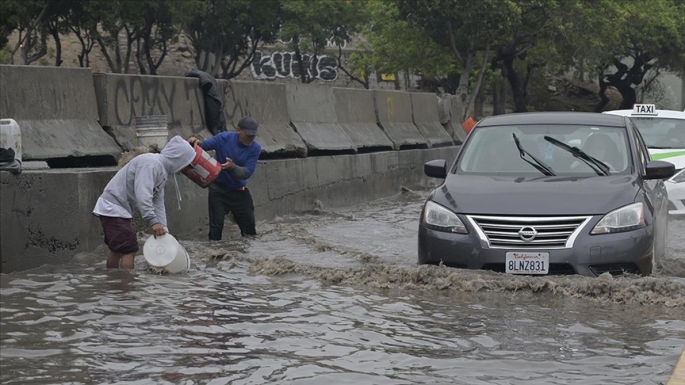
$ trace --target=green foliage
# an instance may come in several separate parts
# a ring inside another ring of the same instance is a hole
[[[264,42],[271,42],[275,40],[278,27],[280,9],[279,0],[262,0],[258,1],[242,0],[220,1],[196,0],[176,1],[174,13],[184,28],[191,41],[196,53],[196,62],[199,68],[208,71],[213,69],[218,70],[219,65],[213,65],[209,62],[208,55],[204,55],[204,61],[201,52],[212,53],[223,71],[221,75],[224,79],[236,76],[250,64],[257,46]],[[238,64],[243,57],[242,64]]]
[[[367,72],[372,70],[381,73],[395,73],[408,70],[418,73],[430,78],[437,78],[446,77],[455,71],[456,67],[453,56],[439,44],[435,42],[426,30],[406,20],[401,19],[399,9],[394,3],[383,0],[369,0],[366,11],[372,20],[371,25],[362,31],[367,40],[361,47],[367,51],[365,55],[357,55],[350,59],[355,69],[362,69]]]
[[[11,60],[11,49],[7,46],[6,46],[1,49],[0,50],[0,64],[10,64]]]

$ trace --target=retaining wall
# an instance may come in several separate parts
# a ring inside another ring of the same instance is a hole
[[[79,252],[91,250],[102,244],[101,224],[91,213],[96,201],[107,183],[116,172],[115,168],[98,169],[55,169],[43,171],[26,171],[16,176],[6,172],[0,173],[0,204],[2,242],[0,248],[0,259],[3,273],[33,268],[47,263],[54,264],[65,263]],[[313,210],[315,200],[319,200],[327,207],[348,206],[398,193],[401,186],[424,186],[429,179],[423,175],[423,163],[433,159],[445,159],[451,162],[456,155],[457,147],[444,147],[435,149],[379,152],[375,153],[261,161],[249,184],[256,208],[257,220],[263,220],[286,214]],[[208,229],[207,202],[207,190],[199,187],[183,176],[177,176],[182,195],[181,210],[178,209],[173,183],[169,181],[166,188],[166,205],[170,231],[181,239],[206,237]],[[226,236],[240,236],[237,226],[229,223],[227,218]],[[146,230],[144,225],[138,224],[140,230]]]
[[[153,115],[166,115],[169,132],[169,137],[180,135],[185,138],[191,135],[212,136],[206,126],[204,110],[205,108],[204,97],[198,78],[111,74],[95,74],[93,77],[99,115],[100,125],[110,131],[120,145],[122,149],[126,150],[142,145],[136,136],[135,117]]]
[[[396,150],[410,148],[427,148],[429,143],[416,126],[413,121],[411,97],[409,93],[397,91],[374,91],[375,103],[378,122],[384,131],[393,143]]]
[[[37,70],[33,67],[2,65],[0,69],[0,118],[11,118],[17,121],[21,129],[24,160],[43,160],[57,158],[94,156],[109,157],[114,165],[121,151],[114,140],[105,133],[98,123],[98,112],[93,82],[93,75],[90,69],[49,67]]]
[[[334,103],[333,91],[331,87],[306,84],[287,84],[287,103],[290,120],[305,143],[310,153],[356,153],[356,147],[342,128],[338,123]]]
[[[414,123],[417,127],[419,131],[428,142],[431,147],[437,147],[453,145],[452,139],[440,122],[440,116],[438,107],[439,101],[438,97],[434,94],[428,93],[411,93],[412,111]]]
[[[286,99],[286,86],[282,84],[255,82],[233,81],[222,81],[224,88],[225,110],[228,124],[235,128],[242,117],[247,116],[253,116],[259,123],[258,136],[257,140],[262,147],[262,154],[269,156],[296,157],[303,157],[307,155],[307,149],[302,139],[291,126]]]
[[[393,149],[393,143],[383,130],[378,126],[376,117],[374,96],[373,91],[344,88],[332,88],[336,117],[338,123],[348,136],[353,146],[360,152],[389,150]]]

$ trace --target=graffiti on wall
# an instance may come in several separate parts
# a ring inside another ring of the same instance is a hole
[[[251,71],[254,78],[262,80],[273,80],[277,78],[300,78],[300,68],[294,52],[284,52],[280,51],[269,53],[264,53],[257,50],[254,60],[251,65]],[[325,55],[320,55],[316,56],[317,60],[311,60],[312,56],[308,54],[302,54],[304,67],[309,77],[331,82],[337,80],[338,76],[338,62],[336,58]]]
[[[167,115],[169,126],[185,126],[196,127],[204,125],[204,101],[202,92],[196,79],[180,81],[173,79],[156,77],[126,76],[117,78],[114,85],[114,121],[102,122],[103,125],[129,126],[135,124],[135,116],[158,115]]]

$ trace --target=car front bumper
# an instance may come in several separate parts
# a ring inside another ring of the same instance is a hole
[[[423,224],[419,225],[418,249],[419,263],[439,264],[470,269],[489,269],[503,272],[507,251],[549,252],[549,274],[579,274],[587,276],[596,276],[606,271],[616,274],[622,271],[644,274],[652,273],[652,253],[654,240],[653,227],[649,226],[636,230],[610,234],[589,235],[589,233],[600,218],[596,217],[579,232],[572,248],[554,249],[519,249],[491,248],[485,244],[471,225],[467,224],[468,234],[460,234],[437,231],[427,228]]]

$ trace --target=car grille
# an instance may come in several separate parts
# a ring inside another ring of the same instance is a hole
[[[578,232],[584,227],[591,217],[508,217],[483,216],[466,216],[476,228],[485,247],[493,248],[520,249],[552,249],[571,248]],[[533,232],[535,235],[521,235],[524,231]]]

